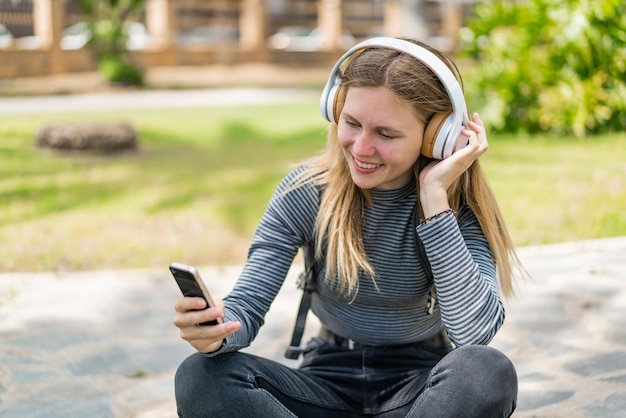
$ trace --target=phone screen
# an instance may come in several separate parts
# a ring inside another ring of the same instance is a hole
[[[215,305],[202,280],[197,270],[193,267],[178,263],[172,263],[170,266],[170,270],[184,297],[202,297],[207,303],[207,308],[215,306]],[[222,321],[215,320],[199,324],[200,325],[216,325]]]

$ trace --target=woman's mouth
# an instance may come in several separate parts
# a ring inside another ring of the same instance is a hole
[[[355,158],[353,158],[356,168],[361,170],[368,171],[374,170],[382,166],[382,164],[378,164],[368,163],[360,161]]]

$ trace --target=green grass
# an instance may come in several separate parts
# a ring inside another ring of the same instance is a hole
[[[319,114],[317,102],[259,107],[234,107],[36,115],[0,116],[0,255],[0,271],[45,271],[138,268],[162,268],[174,260],[200,265],[240,263],[244,261],[249,241],[259,219],[276,185],[295,163],[322,149],[325,143],[326,126]],[[498,197],[516,245],[538,244],[626,235],[626,139],[616,135],[584,140],[538,136],[527,138],[491,134],[491,150],[483,159],[483,166]],[[44,125],[76,121],[108,121],[129,121],[138,132],[140,147],[138,152],[115,155],[58,154],[34,146],[37,131]]]
[[[546,136],[503,136],[491,134],[491,146],[483,165],[498,199],[514,239],[518,245],[542,244],[626,235],[626,138],[623,133],[583,139],[561,138]]]

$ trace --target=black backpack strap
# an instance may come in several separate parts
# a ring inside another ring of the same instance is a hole
[[[307,315],[311,304],[312,294],[315,289],[315,284],[317,269],[317,263],[315,259],[313,248],[304,245],[303,250],[305,261],[305,269],[300,275],[298,285],[303,291],[290,344],[285,353],[285,357],[289,359],[297,359],[304,350],[300,346],[305,326]]]
[[[301,274],[299,278],[299,287],[303,289],[303,293],[298,311],[290,345],[286,350],[285,354],[285,358],[297,360],[304,349],[300,347],[301,341],[304,331],[308,310],[310,310],[312,294],[315,290],[315,281],[317,274],[317,261],[314,255],[314,250],[309,246],[304,246],[303,250],[305,261],[305,269]],[[429,315],[433,313],[436,300],[436,296],[432,271],[422,242],[418,235],[416,230],[418,222],[417,207],[414,212],[412,221],[413,225],[413,231],[415,235],[418,255],[430,283],[428,294],[428,300],[426,310]]]

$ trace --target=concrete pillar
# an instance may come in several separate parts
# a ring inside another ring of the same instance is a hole
[[[240,46],[243,50],[250,51],[257,51],[260,53],[267,51],[266,36],[266,6],[264,0],[242,0],[240,7],[239,34],[240,32]]]
[[[458,45],[458,33],[463,24],[463,17],[462,4],[455,1],[453,2],[445,2],[441,4],[442,24],[442,34],[449,43],[448,50],[454,50]]]
[[[397,37],[402,35],[401,24],[402,21],[401,17],[401,13],[402,9],[399,0],[387,0],[384,5],[384,32],[385,36],[393,37]]]
[[[41,49],[47,51],[50,67],[50,72],[54,75],[65,71],[65,63],[60,46],[60,42],[64,28],[65,6],[66,0],[33,0],[33,25],[34,35],[39,39]]]
[[[60,49],[60,41],[64,27],[65,5],[66,0],[33,0],[33,25],[34,35],[38,37],[42,49],[47,50],[54,48]]]
[[[333,52],[341,50],[340,39],[343,29],[341,0],[320,0],[318,3],[318,26],[320,29],[322,35],[327,41],[326,49]]]
[[[384,25],[385,35],[393,37],[406,36],[420,40],[425,40],[428,36],[428,28],[423,16],[423,12],[424,8],[422,0],[389,0],[385,2],[384,11]]]
[[[175,65],[178,60],[178,50],[176,44],[176,38],[178,27],[177,10],[175,4],[175,0],[147,0],[145,6],[145,15],[146,27],[152,42],[150,48],[159,51],[159,61],[161,65]]]
[[[145,6],[145,13],[146,27],[151,38],[154,43],[153,47],[160,50],[165,49],[172,45],[175,40],[174,38],[177,32],[177,26],[176,11],[172,0],[147,0]]]

